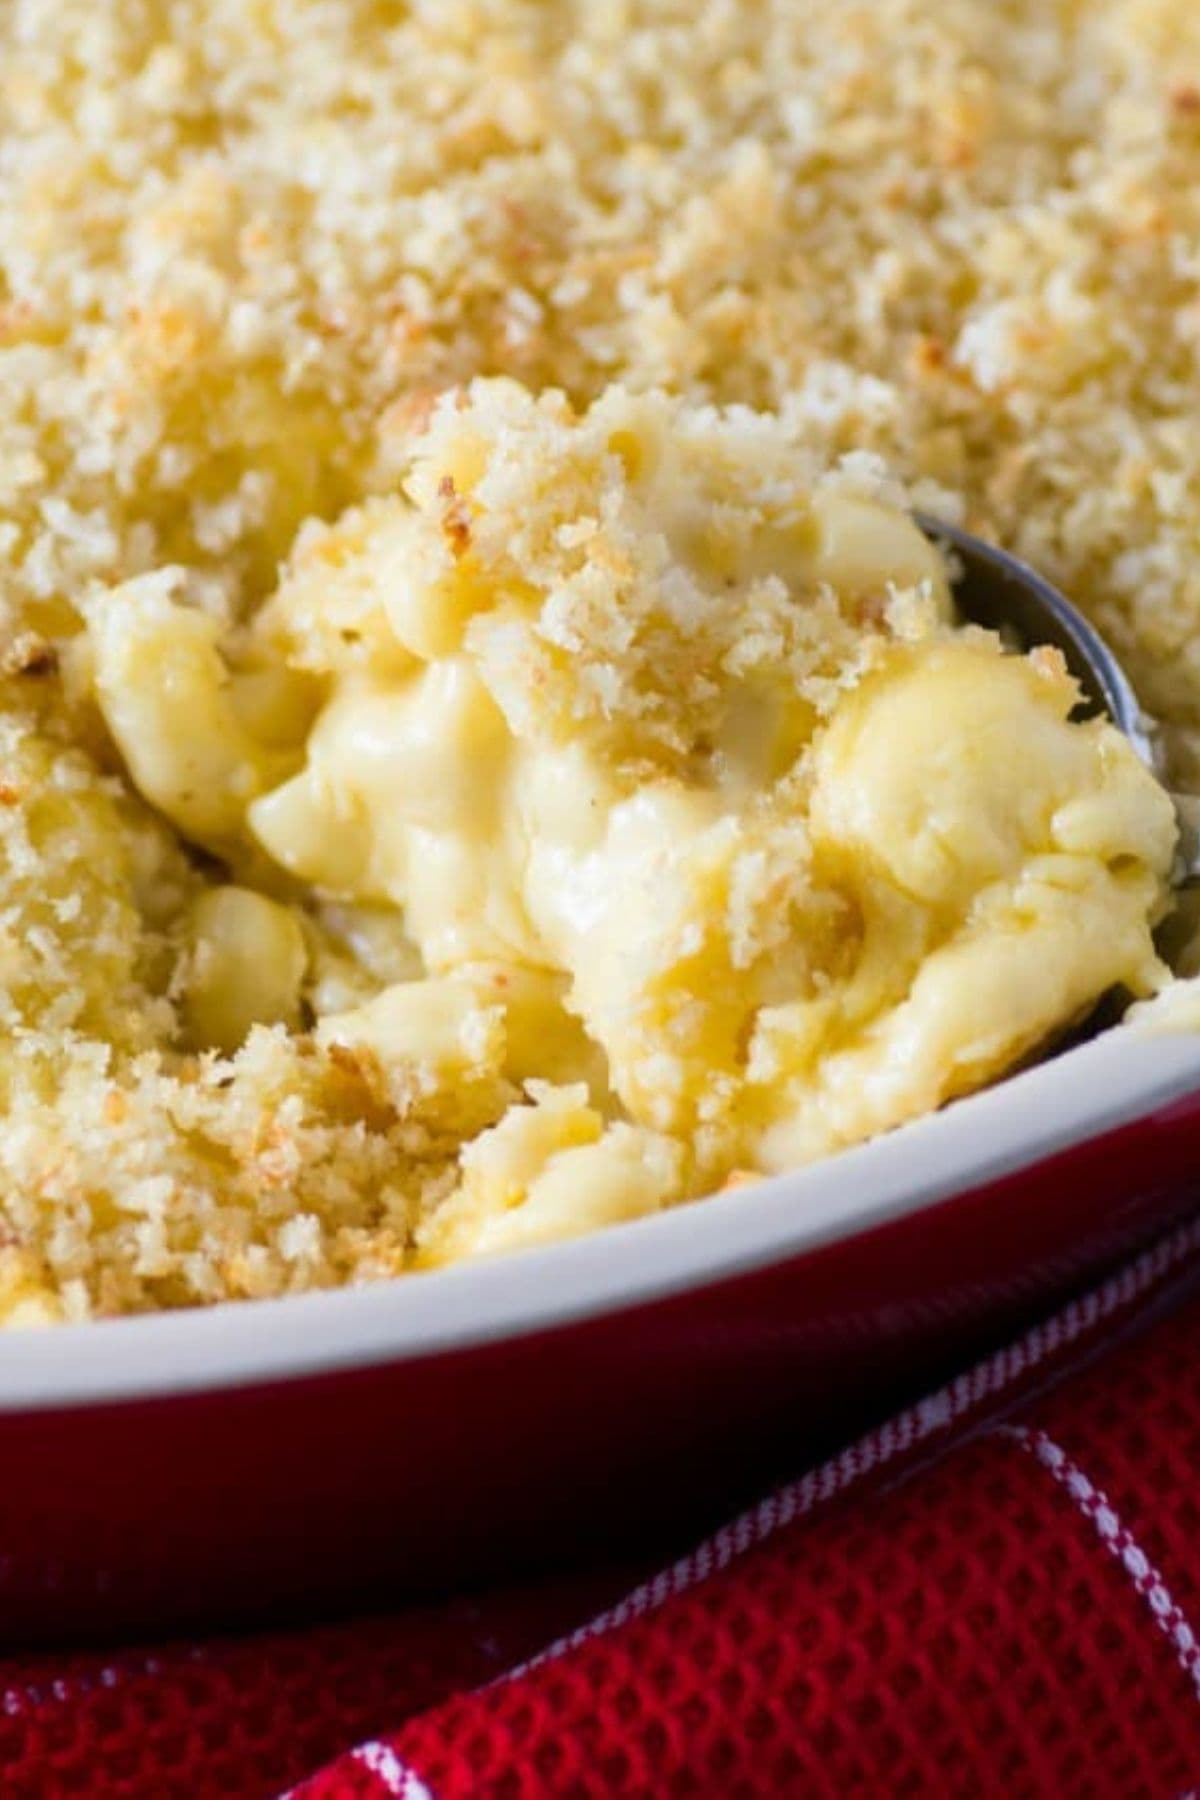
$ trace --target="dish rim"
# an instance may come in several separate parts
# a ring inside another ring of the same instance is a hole
[[[307,1294],[0,1333],[0,1414],[149,1400],[309,1378],[483,1348],[499,1340],[561,1329],[712,1285],[843,1241],[980,1187],[1105,1132],[1134,1122],[1200,1089],[1200,1032],[1153,1030],[1134,1023],[1123,1026],[871,1142],[757,1184],[559,1243],[413,1276]]]

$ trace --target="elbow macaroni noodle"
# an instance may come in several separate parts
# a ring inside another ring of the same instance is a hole
[[[206,889],[192,905],[182,1007],[195,1044],[234,1052],[254,1024],[297,1026],[312,997],[303,899],[394,910],[425,971],[315,1019],[317,1044],[412,1073],[463,1145],[459,1182],[414,1228],[421,1263],[512,1247],[650,1211],[749,1169],[776,1171],[885,1130],[991,1079],[1082,1014],[1110,986],[1150,993],[1162,977],[1150,933],[1163,911],[1175,828],[1169,801],[1108,723],[1072,723],[1075,688],[1053,653],[1009,654],[990,636],[955,625],[943,561],[873,467],[816,470],[777,420],[610,391],[579,416],[560,398],[493,381],[440,403],[400,492],[308,534],[240,652],[243,666],[273,672],[268,739],[208,618],[181,602],[165,576],[136,579],[91,630],[96,698],[136,786],[187,840],[223,854],[244,882]],[[480,1080],[508,1082],[514,1100],[471,1141]]]

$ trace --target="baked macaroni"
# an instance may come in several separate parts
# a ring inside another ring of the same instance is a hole
[[[190,908],[181,1013],[197,1049],[234,1053],[255,1025],[297,1028],[306,1000],[316,1046],[414,1079],[464,1145],[454,1188],[413,1226],[414,1259],[427,1263],[576,1232],[719,1186],[736,1169],[779,1170],[890,1128],[991,1078],[1065,1027],[1114,985],[1145,996],[1163,979],[1150,933],[1163,912],[1176,829],[1170,802],[1112,726],[1071,721],[1078,693],[1053,651],[1008,655],[994,637],[955,625],[945,565],[878,469],[861,460],[822,472],[778,420],[609,389],[581,415],[559,394],[535,397],[513,382],[480,382],[437,403],[399,492],[303,535],[289,568],[224,666],[210,622],[172,594],[170,576],[142,577],[109,599],[88,636],[97,702],[136,786],[179,832],[276,885],[276,898],[247,885],[207,886]],[[354,1005],[324,1010],[307,989],[306,939],[292,894],[391,909],[421,968]],[[241,685],[275,672],[271,714],[246,706]],[[479,1136],[465,1096],[479,1090],[498,1112]]]
[[[1173,990],[1158,951],[1175,831],[1169,800],[1111,727],[1074,718],[1076,690],[1053,653],[1019,654],[955,619],[947,563],[911,521],[914,508],[967,523],[1024,553],[1086,606],[1129,664],[1184,783],[1200,768],[1196,280],[1200,225],[1200,41],[1186,0],[916,0],[565,4],[140,4],[15,1],[0,86],[0,1319],[29,1323],[270,1295],[394,1275],[625,1220],[830,1153],[932,1110],[1039,1053],[1113,988],[1138,999]]]

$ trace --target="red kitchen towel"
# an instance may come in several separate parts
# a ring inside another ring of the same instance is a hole
[[[1010,1347],[761,1503],[676,1563],[616,1597],[611,1574],[307,1632],[113,1654],[7,1659],[0,1664],[0,1793],[22,1795],[276,1795],[290,1785],[299,1800],[368,1796],[863,1795],[1185,1796],[1200,1780],[1200,1220]]]

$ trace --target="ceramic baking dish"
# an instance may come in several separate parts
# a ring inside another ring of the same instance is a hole
[[[806,1170],[566,1244],[363,1289],[0,1336],[0,1616],[6,1641],[59,1640],[359,1604],[599,1552],[633,1532],[642,1544],[677,1534],[770,1473],[781,1473],[1149,1238],[1193,1203],[1200,1144],[1200,1034],[1115,1030],[932,1117]]]

